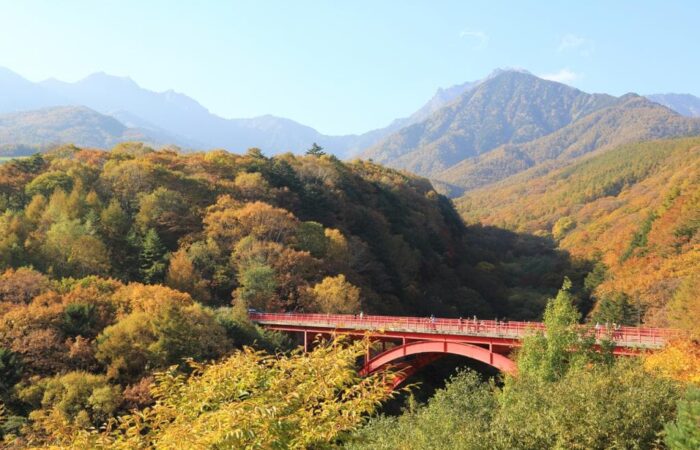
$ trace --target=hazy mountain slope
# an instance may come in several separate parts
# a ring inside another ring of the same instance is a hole
[[[692,117],[700,117],[700,98],[689,94],[681,94],[670,93],[666,94],[657,94],[649,95],[646,97],[655,102],[668,107],[685,116]]]
[[[477,156],[507,143],[522,143],[544,136],[591,112],[609,105],[615,101],[614,97],[603,95],[591,95],[562,84],[540,79],[530,74],[518,71],[504,71],[486,80],[462,95],[458,100],[439,110],[421,122],[407,127],[392,135],[363,154],[367,158],[395,167],[406,169],[424,175],[434,175],[465,159]]]
[[[476,222],[504,227],[521,232],[552,236],[559,241],[559,245],[574,255],[590,258],[599,255],[608,269],[608,275],[598,289],[599,296],[608,293],[625,293],[634,302],[638,300],[646,307],[649,318],[663,324],[665,308],[679,286],[693,274],[700,274],[700,138],[686,138],[624,145],[593,157],[587,157],[568,166],[541,176],[519,181],[508,180],[494,187],[474,191],[456,201],[457,208],[468,223]]]
[[[172,143],[185,147],[208,148],[219,147],[234,151],[243,151],[251,147],[261,148],[268,153],[278,153],[286,151],[303,152],[315,141],[337,156],[344,157],[352,155],[374,144],[381,139],[403,127],[423,119],[433,112],[451,101],[477,83],[466,83],[446,89],[440,89],[428,103],[409,117],[397,119],[388,126],[359,135],[332,136],[324,135],[314,129],[291,120],[270,115],[243,119],[225,119],[209,112],[206,108],[188,96],[173,91],[155,92],[142,88],[128,77],[118,77],[99,72],[73,83],[51,79],[38,83],[33,83],[6,69],[0,68],[0,91],[5,95],[0,98],[0,113],[24,111],[63,105],[84,106],[114,117],[131,127],[142,128],[153,134],[170,136]]]
[[[188,139],[199,142],[206,147],[222,147],[235,151],[240,151],[256,146],[271,151],[296,150],[302,141],[305,146],[320,136],[316,131],[292,121],[269,116],[251,119],[241,119],[227,120],[210,113],[207,109],[188,96],[171,91],[159,93],[144,89],[128,78],[115,77],[102,73],[97,73],[75,83],[67,83],[55,80],[47,80],[41,84],[47,89],[69,100],[71,104],[84,105],[105,114],[129,114],[135,123],[139,119],[144,123],[149,123],[160,129],[175,133]]]
[[[83,106],[114,117],[129,127],[148,130],[149,135],[169,136],[171,143],[187,148],[222,148],[239,152],[251,147],[258,147],[271,154],[288,151],[303,152],[315,141],[339,157],[348,157],[353,155],[406,126],[421,121],[479,83],[469,82],[439,90],[424,106],[410,116],[394,120],[390,125],[359,135],[331,136],[321,134],[317,130],[291,120],[270,115],[243,119],[225,119],[209,112],[206,108],[188,96],[173,91],[155,92],[143,88],[128,77],[117,77],[102,73],[96,73],[76,82],[72,83],[51,79],[38,83],[33,83],[6,69],[0,68],[0,92],[5,94],[0,100],[0,113],[26,111],[62,105]]]
[[[62,104],[64,99],[40,86],[25,79],[8,69],[0,67],[0,113],[14,112],[42,108]]]
[[[170,91],[158,93],[141,88],[130,79],[111,76],[103,73],[97,73],[75,83],[66,83],[50,79],[42,83],[44,87],[76,104],[85,105],[101,112],[123,118],[128,113],[131,122],[147,128],[146,124],[152,124],[154,129],[164,130],[210,147],[221,147],[235,151],[242,151],[251,147],[258,147],[270,153],[278,153],[286,151],[303,152],[315,141],[331,152],[342,157],[349,156],[376,143],[380,139],[410,124],[420,121],[479,82],[471,82],[439,90],[429,102],[409,117],[397,119],[388,126],[359,135],[331,136],[322,134],[314,129],[291,120],[270,115],[241,119],[224,119],[211,113],[199,103],[185,95]]]
[[[483,81],[479,81],[467,82],[447,88],[439,88],[432,98],[414,113],[407,117],[396,119],[386,127],[377,129],[358,135],[354,135],[331,137],[326,136],[320,139],[320,142],[325,142],[329,148],[338,147],[346,148],[344,157],[362,156],[362,152],[388,136],[406,127],[424,120],[441,108],[456,100],[459,96],[475,87]]]
[[[142,88],[129,78],[97,73],[75,83],[68,83],[52,79],[39,83],[33,83],[7,69],[0,68],[0,113],[24,112],[56,106],[84,106],[128,123],[130,127],[136,127],[147,130],[149,136],[168,136],[171,143],[186,147],[206,148],[221,147],[234,151],[243,151],[250,147],[261,147],[269,153],[288,151],[303,151],[315,141],[328,146],[330,150],[336,148],[341,155],[357,141],[360,136],[324,136],[313,129],[290,120],[271,116],[265,116],[249,119],[224,119],[213,114],[190,97],[171,90],[159,93]],[[375,141],[365,139],[367,145]],[[56,119],[52,117],[45,119],[49,121]]]
[[[61,143],[72,143],[77,145],[106,148],[120,142],[134,140],[164,144],[170,142],[173,138],[165,134],[155,134],[150,131],[128,127],[112,117],[100,114],[85,107],[70,106],[68,107],[57,107],[0,115],[0,144],[6,144],[31,146],[39,148]]]
[[[614,105],[594,112],[546,136],[527,143],[506,145],[480,156],[462,162],[435,176],[437,179],[469,189],[480,187],[500,180],[538,164],[553,160],[557,166],[591,151],[610,148],[621,144],[646,140],[700,134],[700,120],[683,117],[666,108],[637,95],[630,94],[620,98]]]
[[[403,126],[405,126],[423,121],[442,108],[453,102],[462,95],[478,86],[484,80],[467,82],[446,88],[439,88],[432,98],[422,107],[406,119],[401,119]],[[488,79],[504,71],[498,70],[485,79]]]

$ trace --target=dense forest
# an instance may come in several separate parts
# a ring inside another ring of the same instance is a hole
[[[526,172],[491,188],[472,192],[457,201],[457,207],[467,222],[487,223],[516,231],[554,238],[560,247],[577,257],[595,261],[594,277],[599,281],[593,295],[597,300],[597,312],[613,321],[635,324],[642,320],[648,324],[679,327],[699,334],[700,312],[698,299],[700,264],[700,139],[688,138],[626,145],[542,175],[539,171]]]
[[[608,282],[595,255],[574,255],[556,248],[555,236],[478,224],[465,225],[448,199],[436,193],[427,180],[363,161],[344,163],[315,146],[304,157],[286,154],[268,158],[255,148],[240,156],[222,151],[182,154],[175,149],[154,150],[141,144],[125,143],[106,151],[69,146],[0,164],[0,433],[8,444],[18,447],[100,448],[366,448],[406,448],[406,438],[420,448],[426,424],[442,424],[434,443],[453,442],[456,448],[569,448],[586,429],[600,429],[587,448],[660,446],[663,440],[687,439],[685,416],[675,412],[696,408],[696,394],[686,383],[698,381],[700,354],[688,343],[675,343],[665,356],[618,364],[607,354],[593,352],[589,341],[579,334],[578,324],[593,309],[597,294]],[[368,342],[319,342],[314,352],[302,354],[285,335],[263,331],[247,319],[248,308],[271,311],[356,312],[539,320],[543,313],[551,333],[533,336],[518,355],[519,376],[485,384],[472,372],[462,372],[426,406],[409,405],[400,419],[375,415],[392,395],[385,387],[389,373],[360,379],[354,369]],[[573,386],[588,392],[590,403],[579,403],[577,411],[588,409],[592,420],[576,428],[566,421],[551,419],[571,407]],[[616,415],[625,417],[613,441],[601,423]],[[523,428],[533,402],[539,400],[537,420]],[[635,423],[625,413],[630,406],[639,412]],[[446,411],[457,407],[458,414],[447,420]],[[497,432],[502,440],[484,447]],[[616,397],[606,397],[614,384]]]
[[[242,156],[219,151],[182,155],[172,150],[154,151],[139,144],[120,144],[110,152],[67,147],[0,166],[1,268],[31,267],[53,279],[78,278],[93,275],[129,282],[166,285],[185,292],[206,306],[229,306],[232,292],[250,296],[249,305],[263,310],[324,310],[309,289],[325,280],[352,284],[361,291],[356,308],[375,313],[394,313],[525,317],[526,313],[511,313],[519,308],[537,318],[547,296],[556,292],[565,275],[580,280],[590,267],[557,251],[550,240],[484,227],[464,227],[448,200],[434,192],[428,181],[365,162],[344,163],[329,155],[265,157],[255,149]],[[517,308],[520,302],[539,301],[539,307]],[[270,294],[252,295],[258,288]]]

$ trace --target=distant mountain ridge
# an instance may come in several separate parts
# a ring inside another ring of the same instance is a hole
[[[124,117],[128,115],[135,123],[149,124],[197,143],[204,148],[222,147],[234,151],[243,151],[250,147],[259,147],[271,152],[291,150],[300,150],[302,146],[309,146],[312,141],[326,141],[322,135],[314,130],[288,119],[266,116],[248,119],[225,119],[211,113],[199,103],[186,95],[170,90],[160,93],[141,88],[131,79],[111,76],[104,73],[96,73],[74,83],[68,83],[55,80],[50,80],[40,83],[44,88],[74,104],[83,105],[105,114]]]
[[[438,90],[431,99],[411,115],[397,119],[387,126],[358,135],[328,136],[292,120],[269,115],[244,119],[227,119],[214,115],[194,99],[174,91],[156,92],[145,89],[129,78],[96,73],[72,84],[52,79],[34,84],[7,69],[0,69],[0,114],[5,113],[4,139],[21,139],[21,142],[2,141],[0,146],[19,144],[39,146],[69,142],[84,146],[108,147],[121,140],[136,137],[154,145],[176,144],[186,149],[222,148],[240,153],[251,147],[258,147],[268,154],[290,151],[301,153],[316,142],[338,157],[347,159],[358,155],[395,168],[404,169],[430,178],[441,192],[454,196],[540,165],[559,167],[579,155],[627,142],[699,133],[696,120],[678,115],[694,116],[700,109],[700,100],[690,95],[669,94],[649,96],[650,101],[632,94],[618,98],[604,94],[589,94],[563,84],[545,80],[523,70],[499,69],[482,79]],[[111,133],[106,131],[105,116],[117,120],[127,131]],[[40,133],[32,135],[23,123],[39,123],[41,114],[46,114]],[[94,116],[65,106],[87,108],[104,117]],[[87,123],[99,124],[91,135]]]
[[[166,134],[159,134],[149,130],[127,127],[113,117],[100,114],[88,108],[79,106],[63,106],[46,108],[37,110],[0,114],[0,143],[39,148],[46,148],[56,144],[79,142],[88,147],[108,148],[120,142],[129,141],[142,141],[148,143],[166,142],[172,138]]]
[[[6,113],[24,111],[60,105],[65,100],[38,84],[30,82],[8,69],[0,67],[0,101],[0,113]]]
[[[647,95],[647,98],[655,102],[665,106],[677,112],[682,115],[689,117],[700,117],[700,98],[697,97],[690,94],[684,94],[669,93],[665,94],[659,94]]]
[[[425,120],[405,128],[387,138],[363,154],[378,162],[401,168],[427,176],[434,175],[465,159],[477,156],[504,144],[526,142],[550,133],[587,114],[612,103],[615,98],[607,95],[590,95],[565,85],[546,81],[524,72],[504,71],[486,80],[473,89],[466,92],[455,102],[435,112]]]
[[[687,136],[700,134],[700,120],[686,118],[672,112],[666,108],[634,94],[629,94],[620,98],[612,105],[594,112],[546,136],[521,144],[507,144],[476,158],[467,159],[436,175],[437,179],[460,186],[468,190],[493,183],[540,164],[548,163],[550,167],[560,167],[577,158],[590,152],[608,149],[622,144],[671,137]]]
[[[96,73],[74,83],[51,79],[38,83],[33,83],[7,69],[0,68],[0,92],[7,94],[0,98],[0,113],[15,113],[61,106],[82,106],[92,109],[101,114],[113,117],[128,127],[141,129],[151,136],[167,136],[172,141],[160,143],[201,149],[222,148],[238,153],[254,146],[272,154],[286,151],[303,152],[315,141],[339,157],[348,157],[373,144],[385,136],[405,126],[423,119],[476,83],[466,83],[439,91],[427,104],[411,116],[396,120],[388,126],[359,135],[333,136],[323,135],[314,129],[291,120],[270,115],[243,119],[225,119],[211,113],[197,101],[183,94],[170,90],[159,93],[142,88],[130,78],[113,76],[103,73]],[[75,143],[82,145],[92,145],[97,139]],[[55,113],[51,120],[56,120]]]
[[[589,94],[563,84],[544,80],[524,71],[501,71],[486,79],[422,121],[400,129],[365,152],[361,155],[391,167],[403,169],[431,178],[443,192],[455,197],[464,191],[487,185],[541,164],[559,166],[583,154],[625,143],[651,139],[700,134],[700,120],[682,116],[668,108],[634,94],[629,94],[618,98],[604,94]]]

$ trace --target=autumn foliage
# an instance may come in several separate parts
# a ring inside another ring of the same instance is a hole
[[[141,144],[125,143],[108,152],[67,146],[0,166],[0,394],[6,420],[0,424],[0,434],[22,446],[66,442],[66,436],[103,425],[116,417],[137,421],[139,416],[130,410],[151,407],[166,421],[180,407],[165,387],[177,382],[192,387],[215,371],[234,370],[236,364],[260,367],[261,384],[282,365],[291,373],[306,360],[298,355],[289,360],[264,358],[257,350],[274,352],[290,348],[287,337],[260,329],[247,320],[247,309],[353,313],[437,314],[494,316],[507,314],[511,307],[505,299],[516,289],[529,300],[544,298],[572,266],[550,247],[521,243],[517,256],[491,248],[486,230],[466,229],[448,202],[426,180],[361,161],[346,163],[318,152],[302,157],[289,154],[268,158],[255,148],[241,156],[221,151],[185,154],[167,149],[156,151]],[[308,396],[348,395],[346,403],[323,403],[334,428],[325,435],[310,427],[306,439],[332,440],[338,432],[355,427],[384,395],[355,379],[349,364],[332,365],[331,358],[349,359],[355,350],[334,349],[321,358],[338,379],[315,377],[330,383],[322,393],[310,390]],[[522,286],[516,269],[541,256],[559,265],[545,284],[533,273]],[[174,441],[197,421],[219,420],[213,415],[154,431],[153,438]],[[261,430],[262,443],[274,439],[299,439],[286,430]],[[109,434],[89,437],[117,441],[126,437]],[[523,308],[514,315],[538,314],[537,308]],[[298,391],[289,391],[275,401],[286,401]],[[356,408],[357,414],[348,417],[342,406]],[[208,369],[204,365],[213,361],[228,361]],[[298,426],[312,426],[305,415]],[[262,396],[260,402],[272,405],[272,399]],[[237,353],[244,345],[257,349]]]
[[[700,272],[700,141],[697,137],[626,145],[589,158],[582,159],[564,168],[518,176],[495,186],[472,192],[457,201],[457,207],[468,222],[480,222],[499,226],[517,231],[552,237],[574,256],[598,261],[602,269],[595,284],[591,286],[595,299],[618,303],[626,301],[633,310],[631,316],[617,318],[618,322],[637,323],[640,319],[647,324],[682,328],[696,335],[700,332],[700,286],[698,279]]]

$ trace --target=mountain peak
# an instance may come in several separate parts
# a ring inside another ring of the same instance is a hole
[[[628,101],[630,109],[639,103],[633,95],[619,100],[607,95],[588,94],[570,86],[545,80],[523,70],[498,69],[472,89],[464,93],[455,101],[429,115],[425,120],[399,130],[365,152],[364,157],[372,157],[375,161],[423,175],[435,177],[464,161],[470,162],[487,158],[486,154],[497,149],[517,145],[536,140],[565,127],[595,111],[617,104],[621,107]],[[523,159],[520,169],[533,162]],[[451,182],[448,178],[440,180]]]
[[[484,80],[492,79],[501,75],[508,74],[520,75],[524,75],[535,76],[527,70],[522,68],[512,67],[505,67],[503,68],[497,68],[490,73]]]
[[[107,84],[112,85],[119,85],[131,87],[138,87],[137,83],[127,76],[118,76],[112,75],[102,71],[100,71],[89,75],[86,77],[78,81],[77,83],[84,84],[96,84],[103,85]]]
[[[522,68],[514,68],[507,67],[503,68],[498,68],[494,70],[487,76],[485,78],[473,81],[469,81],[451,86],[446,88],[438,88],[431,102],[439,101],[443,103],[443,105],[456,98],[487,80],[506,74],[527,75],[535,77],[532,73]]]

